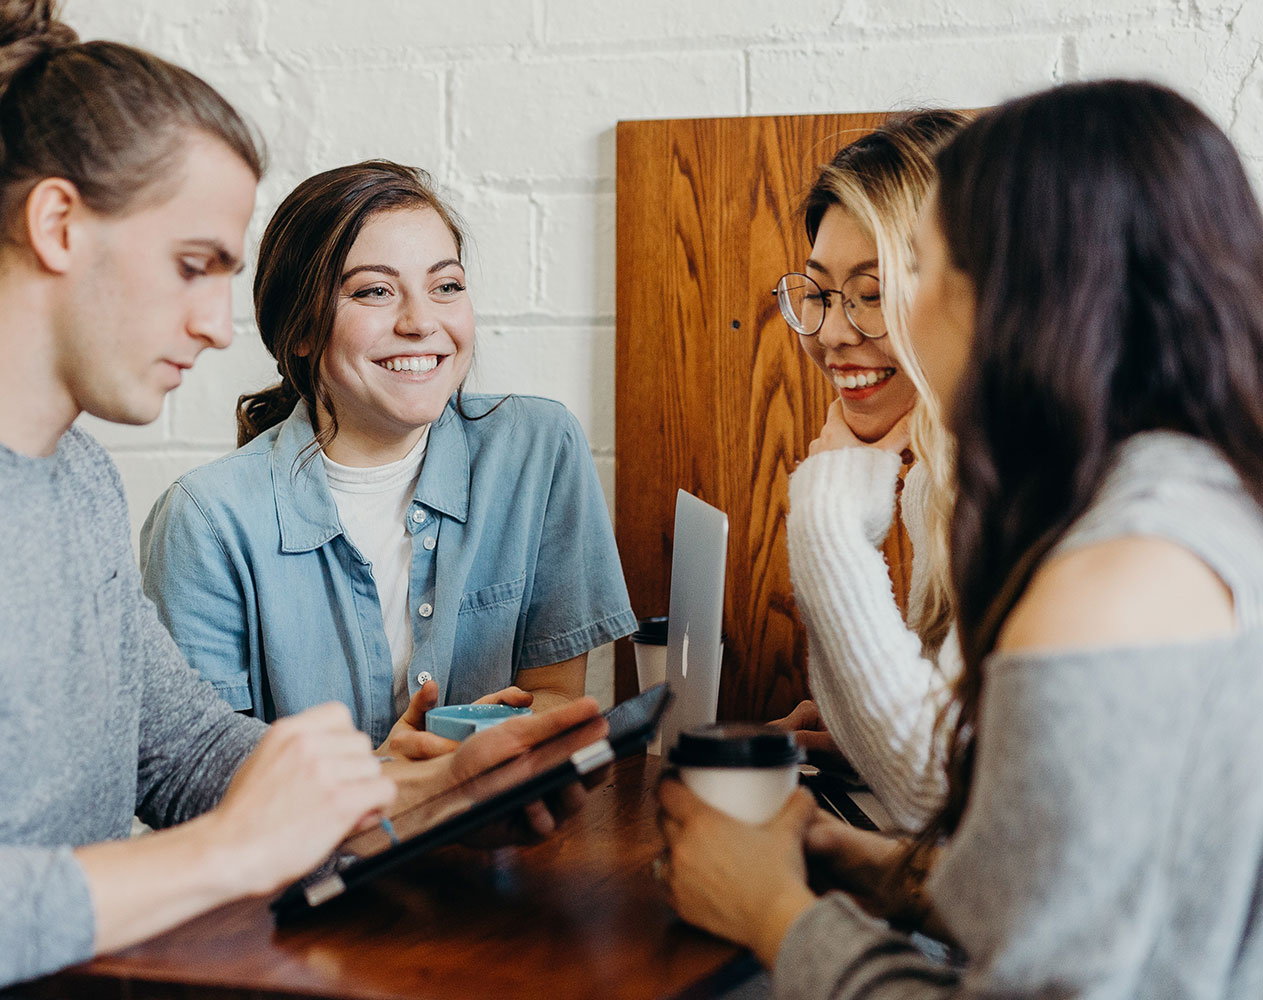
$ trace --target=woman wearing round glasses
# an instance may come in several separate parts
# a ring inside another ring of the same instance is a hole
[[[781,312],[804,350],[838,390],[824,426],[790,483],[789,548],[796,604],[808,629],[811,702],[804,702],[776,725],[799,730],[803,744],[826,752],[835,746],[870,786],[900,828],[915,829],[937,808],[945,787],[941,753],[934,749],[934,724],[960,662],[954,636],[949,636],[951,613],[946,567],[945,509],[951,505],[947,479],[950,459],[938,421],[918,399],[919,369],[907,346],[906,315],[914,282],[910,244],[917,211],[933,179],[932,153],[966,121],[956,112],[934,111],[898,116],[840,151],[822,171],[804,201],[803,216],[812,250],[802,272],[783,275],[775,290]],[[895,596],[882,543],[905,526],[913,553],[905,621]]]

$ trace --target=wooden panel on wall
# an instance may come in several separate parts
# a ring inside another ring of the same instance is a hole
[[[639,616],[667,613],[675,492],[683,487],[728,512],[730,527],[725,613],[726,646],[719,710],[720,719],[766,719],[782,715],[806,694],[806,640],[794,611],[785,534],[789,476],[818,431],[834,391],[799,348],[778,312],[771,291],[781,273],[802,268],[809,249],[795,210],[818,170],[839,148],[879,124],[885,116],[870,114],[621,122],[617,127],[616,534],[633,607]],[[636,681],[631,645],[623,640],[616,649],[616,699],[635,693]]]

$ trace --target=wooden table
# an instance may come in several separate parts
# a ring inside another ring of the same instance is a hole
[[[154,998],[276,998],[342,997],[360,1000],[530,998],[553,1000],[714,996],[755,971],[752,957],[679,921],[651,876],[651,863],[660,848],[653,793],[660,758],[641,755],[615,764],[606,782],[589,793],[582,810],[545,843],[533,847],[480,851],[457,846],[445,848],[381,880],[381,884],[339,900],[301,926],[275,929],[265,900],[245,901],[225,906],[146,943],[75,968],[22,989],[22,995],[93,1000],[150,1000]]]

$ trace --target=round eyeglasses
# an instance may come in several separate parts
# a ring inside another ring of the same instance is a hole
[[[781,277],[774,290],[782,316],[793,331],[803,336],[814,336],[821,330],[832,296],[838,295],[845,315],[851,326],[865,338],[876,339],[886,336],[887,330],[881,307],[880,281],[875,275],[863,273],[853,275],[845,281],[840,289],[824,289],[812,278],[806,274],[791,272]]]

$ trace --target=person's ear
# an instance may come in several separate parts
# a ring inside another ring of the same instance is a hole
[[[293,349],[293,354],[298,357],[307,357],[311,354],[312,346],[309,340],[303,340],[296,344]]]
[[[26,238],[40,264],[49,271],[58,274],[66,272],[70,266],[72,225],[75,215],[85,207],[77,187],[65,178],[49,177],[36,184],[26,198],[24,218]]]

